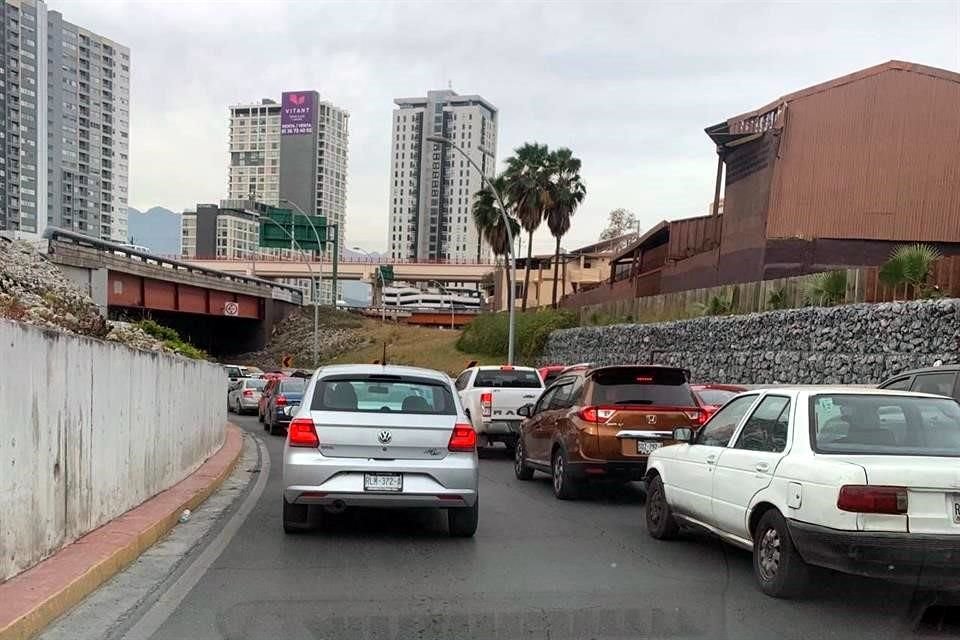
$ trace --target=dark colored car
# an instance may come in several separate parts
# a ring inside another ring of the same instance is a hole
[[[698,384],[696,385],[691,385],[691,389],[699,403],[706,413],[707,419],[730,399],[740,393],[747,391],[747,387],[737,385],[719,384]]]
[[[929,367],[903,372],[886,380],[878,386],[884,389],[919,392],[945,396],[960,400],[960,387],[957,382],[960,378],[960,365],[956,364]]]
[[[295,411],[288,410],[300,406],[308,380],[301,378],[284,378],[270,381],[264,391],[264,428],[272,435],[279,435],[283,434]]]
[[[546,389],[536,404],[523,405],[518,412],[525,417],[515,453],[515,475],[522,480],[529,480],[537,470],[552,474],[554,495],[562,500],[575,497],[581,484],[590,479],[606,479],[620,481],[641,480],[645,472],[649,453],[666,444],[672,444],[672,429],[679,427],[698,428],[705,420],[705,412],[701,409],[688,384],[689,371],[674,367],[629,365],[592,368],[569,368]]]

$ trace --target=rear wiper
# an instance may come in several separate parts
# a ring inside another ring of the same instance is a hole
[[[654,403],[650,400],[622,400],[614,403],[616,405],[649,405]]]

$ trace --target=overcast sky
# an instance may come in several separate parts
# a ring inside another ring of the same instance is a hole
[[[372,250],[385,250],[389,187],[390,120],[394,98],[425,95],[426,90],[452,86],[458,93],[478,93],[498,107],[500,116],[499,161],[525,140],[570,147],[582,160],[588,195],[563,246],[572,248],[595,240],[610,209],[624,207],[635,211],[646,228],[663,219],[704,214],[712,197],[716,153],[702,129],[808,85],[895,58],[960,71],[960,2],[800,2],[796,3],[642,2],[334,2],[266,0],[201,2],[197,0],[47,0],[69,20],[131,47],[130,205],[142,210],[157,204],[179,212],[199,202],[215,202],[226,196],[228,104],[279,97],[282,90],[312,89],[351,113],[346,231],[348,242]],[[535,238],[535,250],[552,250],[552,242],[545,228]]]

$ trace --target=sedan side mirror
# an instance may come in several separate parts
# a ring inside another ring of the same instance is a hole
[[[677,442],[686,443],[692,443],[694,436],[694,432],[691,428],[685,427],[678,427],[673,430],[672,439]]]
[[[517,414],[524,417],[530,417],[533,412],[533,404],[525,404],[517,409]]]

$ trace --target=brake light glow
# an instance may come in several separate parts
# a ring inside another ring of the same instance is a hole
[[[490,418],[492,415],[492,393],[486,392],[488,393],[482,393],[480,397],[481,409],[481,418]]]
[[[698,427],[703,425],[708,417],[705,411],[699,410],[688,410],[683,412],[686,416],[692,423],[694,427]]]
[[[251,390],[244,390],[243,392],[243,396],[248,398],[254,396],[254,392]]]
[[[477,437],[471,424],[456,424],[451,435],[448,445],[448,450],[452,452],[473,452],[476,448]]]
[[[640,383],[652,383],[654,379],[652,376],[637,376],[635,380]]]
[[[278,406],[284,406],[287,404],[287,400],[285,396],[283,395],[277,395],[275,399],[275,405]]]
[[[605,409],[593,406],[587,406],[580,410],[579,415],[582,419],[588,422],[598,423],[605,423],[613,416],[616,411],[615,409]]]
[[[891,486],[843,485],[840,490],[836,506],[843,511],[859,513],[892,514],[906,514],[908,509],[908,496],[906,487]]]
[[[502,371],[513,371],[515,367],[511,366],[501,366],[500,369]]]
[[[296,447],[315,448],[319,446],[319,440],[313,420],[309,418],[296,418],[290,424],[288,428],[288,442],[291,447]]]

